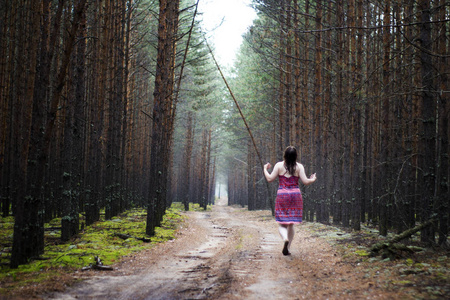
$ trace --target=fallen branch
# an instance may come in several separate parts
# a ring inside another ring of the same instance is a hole
[[[436,220],[436,218],[432,218],[427,221],[413,228],[409,229],[398,235],[389,240],[377,243],[370,248],[371,256],[377,256],[381,250],[384,254],[388,254],[388,256],[392,256],[391,254],[395,254],[396,250],[412,252],[418,250],[417,247],[413,248],[402,245],[397,244],[398,242],[411,236],[417,232],[433,224]]]
[[[47,227],[43,229],[45,230],[43,231],[54,231],[61,230],[62,227]]]
[[[98,256],[96,256],[94,257],[95,263],[94,265],[90,264],[89,266],[85,267],[82,268],[82,271],[90,270],[92,269],[108,271],[112,271],[113,269],[113,267],[104,265],[103,264]]]
[[[214,55],[212,50],[207,41],[205,37],[205,40],[204,40],[213,60],[226,86],[238,110],[250,137],[261,166],[261,167],[265,166],[259,151],[252,133],[244,115],[239,104],[236,99],[223,73]],[[275,214],[275,203],[273,197],[269,196],[268,200],[271,208],[272,214],[273,217]],[[270,189],[269,184],[267,180],[265,180],[267,192],[267,195],[270,195]]]
[[[150,240],[152,239],[145,238],[141,237],[143,238],[136,237],[126,234],[118,233],[114,233],[114,236],[116,236],[120,238],[125,240],[130,238],[134,238],[134,239],[142,241],[147,243],[152,241]]]

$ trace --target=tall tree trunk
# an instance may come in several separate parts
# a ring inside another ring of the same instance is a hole
[[[301,117],[301,99],[303,95],[301,93],[301,53],[300,36],[298,30],[294,30],[300,27],[299,24],[300,24],[299,20],[300,8],[297,0],[293,0],[293,4],[294,8],[293,12],[294,16],[293,22],[294,36],[294,62],[295,60],[294,69],[294,97],[295,113],[294,117],[295,123],[293,129],[293,133],[294,137],[292,143],[293,145],[297,146],[298,150],[301,151],[301,147],[300,143],[302,134],[301,129],[302,120]]]
[[[0,14],[0,36],[5,38],[0,39],[0,121],[0,181],[0,195],[2,203],[2,215],[5,217],[9,215],[12,196],[11,177],[12,170],[11,166],[12,162],[12,152],[13,139],[11,135],[13,128],[13,108],[12,97],[9,96],[11,90],[12,82],[13,55],[13,46],[11,41],[16,41],[15,34],[15,21],[13,17],[14,7],[9,6],[7,2],[3,1],[1,5]]]
[[[18,214],[15,221],[11,267],[15,268],[19,265],[27,262],[29,258],[38,256],[43,252],[44,246],[43,213],[43,200],[41,196],[43,181],[43,174],[45,173],[51,139],[55,122],[56,114],[60,97],[65,83],[65,79],[69,63],[80,21],[86,5],[86,0],[79,0],[74,9],[73,14],[72,27],[68,29],[68,39],[64,46],[64,54],[59,68],[55,87],[51,96],[50,106],[45,124],[44,121],[45,107],[43,102],[46,99],[37,99],[30,97],[33,101],[33,119],[30,140],[29,162],[27,167],[26,194],[22,197],[18,198]],[[35,17],[39,23],[40,12],[40,8],[35,7]],[[36,71],[35,66],[37,65],[32,65],[30,69]],[[44,132],[41,128],[45,128]]]
[[[66,241],[79,232],[79,215],[80,211],[79,200],[81,192],[82,175],[83,147],[84,125],[82,121],[84,113],[85,69],[85,49],[86,45],[85,38],[86,21],[84,13],[80,25],[80,33],[74,57],[73,69],[73,88],[67,100],[65,134],[64,148],[65,158],[63,163],[66,167],[63,171],[63,181],[65,184],[65,189],[63,196],[65,200],[62,207],[63,213],[61,223],[61,240]]]
[[[390,24],[391,13],[390,0],[386,1],[383,16],[383,23],[384,27],[383,32],[383,45],[384,49],[383,64],[383,79],[382,118],[383,116],[382,125],[382,137],[381,139],[382,143],[381,148],[383,152],[382,155],[383,165],[382,172],[384,179],[383,195],[380,200],[380,226],[379,230],[381,235],[386,236],[388,229],[388,214],[389,212],[388,207],[391,202],[390,179],[390,146],[391,148],[390,139],[390,101],[388,91],[389,93],[390,77],[390,33],[391,29]]]
[[[436,158],[436,99],[433,94],[434,89],[433,82],[434,75],[432,63],[432,58],[430,54],[431,46],[430,1],[420,0],[418,3],[418,8],[420,15],[420,41],[422,49],[420,53],[421,69],[421,83],[422,90],[421,94],[422,106],[422,126],[423,130],[421,136],[422,140],[422,144],[420,156],[420,165],[422,172],[422,179],[423,183],[421,204],[422,212],[421,216],[423,223],[430,218],[435,206],[436,196],[435,184],[436,182]],[[433,225],[421,230],[421,241],[430,244],[435,244],[434,229]]]
[[[322,138],[323,134],[323,121],[324,117],[323,112],[324,101],[323,103],[322,88],[323,84],[322,79],[322,60],[323,56],[322,47],[323,11],[323,4],[322,0],[318,0],[316,4],[315,29],[317,30],[315,37],[314,83],[313,102],[312,108],[313,112],[314,132],[312,132],[311,145],[311,149],[310,153],[320,153],[323,140]],[[316,215],[318,220],[322,222],[322,210],[323,208],[320,196],[314,193],[315,197],[313,198],[315,202],[314,204],[312,213]],[[310,159],[311,168],[318,171],[320,176],[321,167],[323,155],[316,155]],[[323,188],[322,183],[320,184],[319,190]]]
[[[129,96],[129,91],[128,87],[129,83],[130,56],[131,40],[131,23],[133,8],[133,0],[127,0],[123,2],[126,3],[126,10],[123,6],[124,19],[124,46],[123,69],[123,97],[122,116],[123,120],[122,135],[122,143],[121,148],[122,150],[120,159],[121,163],[120,169],[122,170],[121,175],[121,179],[122,189],[127,192],[129,191],[129,186],[130,170],[127,158],[127,154],[131,153],[129,146],[131,138],[131,132],[132,128],[129,128],[129,111],[132,110],[131,105],[131,100]],[[128,208],[128,203],[126,208]]]
[[[449,93],[441,93],[439,101],[439,131],[438,135],[440,140],[439,143],[439,155],[440,167],[438,171],[439,180],[437,181],[442,183],[437,185],[438,189],[437,193],[439,196],[437,208],[439,216],[439,245],[446,245],[449,232],[449,222],[450,200],[449,194],[450,178],[450,156],[449,158],[450,148],[449,142],[450,136],[450,127],[449,120],[450,112]],[[443,24],[440,28],[438,51],[441,56],[438,60],[440,83],[440,91],[448,90],[449,85],[447,67],[449,64],[449,43],[446,38],[449,30],[447,26]],[[439,20],[444,20],[446,15],[445,0],[440,0],[439,11]]]
[[[334,194],[333,201],[333,223],[338,224],[342,221],[343,201],[345,200],[342,195],[343,185],[343,166],[342,153],[343,133],[342,124],[339,120],[344,120],[342,105],[343,107],[343,91],[344,51],[344,35],[342,31],[337,31],[336,55],[337,59],[336,64],[336,106],[337,110],[336,117],[334,121],[334,126],[336,129],[336,134],[333,157],[336,165],[335,167],[336,171],[334,176],[335,180],[335,189],[342,192]],[[344,27],[344,4],[342,0],[336,0],[336,9],[337,27]]]
[[[150,235],[154,234],[155,227],[159,225],[160,219],[164,213],[166,197],[166,190],[168,178],[168,154],[172,133],[168,126],[171,122],[172,104],[174,84],[174,64],[176,52],[176,39],[179,10],[179,0],[160,0],[158,36],[157,61],[155,80],[151,141],[150,176],[151,184],[150,182],[149,202],[147,216],[146,234]]]
[[[104,145],[103,139],[105,123],[105,113],[104,108],[106,95],[105,88],[106,90],[107,50],[108,41],[107,34],[108,30],[100,30],[102,23],[108,24],[108,16],[103,10],[103,4],[95,1],[93,9],[93,18],[87,20],[89,23],[89,27],[94,28],[94,34],[100,39],[91,41],[88,50],[91,54],[90,60],[94,61],[94,64],[88,65],[90,78],[88,88],[89,104],[89,133],[86,183],[87,185],[87,199],[85,207],[86,217],[86,225],[89,225],[100,219],[100,208],[105,194],[104,189],[104,159],[103,161]]]
[[[279,149],[284,149],[286,146],[286,128],[288,121],[286,115],[286,101],[285,97],[286,81],[286,73],[285,69],[286,63],[285,64],[286,58],[285,49],[286,37],[285,39],[286,26],[285,9],[287,0],[281,0],[279,16],[279,24],[280,28],[279,41],[279,60],[278,64],[279,74],[278,103],[279,111],[278,109],[279,115],[278,119],[279,123]]]
[[[247,172],[247,181],[248,201],[247,199],[248,206],[248,210],[254,210],[256,209],[255,188],[254,184],[255,180],[254,167],[255,162],[254,157],[254,150],[252,142],[250,138],[248,138],[247,141],[247,166],[246,164]]]
[[[193,147],[194,133],[194,113],[190,110],[187,117],[186,134],[184,150],[184,158],[183,163],[181,167],[182,172],[181,185],[181,195],[185,210],[188,211],[189,209],[189,189],[191,184],[190,180],[191,166],[192,151]]]
[[[301,117],[302,121],[301,125],[301,138],[299,148],[300,156],[300,160],[305,161],[309,159],[310,155],[310,151],[308,151],[309,138],[310,134],[310,117],[309,112],[310,108],[309,103],[309,69],[310,61],[309,57],[310,47],[310,35],[307,33],[305,33],[305,37],[303,60],[303,73],[301,95],[302,93],[302,98],[300,103],[297,104],[301,106]],[[310,0],[305,0],[305,28],[309,28]],[[307,203],[304,204],[307,206]]]
[[[352,122],[351,117],[352,104],[349,96],[350,94],[350,85],[352,82],[352,75],[350,70],[351,64],[350,38],[348,35],[343,37],[343,61],[342,59],[343,66],[342,75],[346,77],[343,78],[341,106],[342,116],[340,127],[341,133],[342,161],[341,159],[342,181],[341,185],[342,201],[342,224],[345,228],[350,226],[351,202],[352,198],[351,195],[350,156],[351,130]],[[349,22],[348,17],[344,21]],[[349,25],[349,23],[345,23],[344,24]],[[351,4],[347,2],[349,6]]]
[[[216,177],[216,157],[215,155],[212,164],[212,168],[209,186],[208,199],[208,204],[213,205],[215,202],[215,195]]]
[[[211,146],[212,138],[211,140],[212,134],[212,129],[211,127],[207,129],[206,138],[207,138],[206,155],[205,176],[205,183],[204,181],[205,188],[204,195],[204,199],[205,211],[209,202],[209,195],[210,187],[209,185],[211,181],[210,179],[211,167]]]
[[[321,146],[322,159],[321,160],[320,170],[324,170],[324,172],[319,172],[323,182],[323,188],[319,195],[321,202],[321,222],[325,223],[329,223],[330,205],[330,200],[332,192],[332,185],[328,184],[332,177],[334,170],[333,165],[327,162],[331,159],[330,155],[331,153],[330,149],[332,133],[331,124],[331,120],[333,120],[333,111],[335,110],[334,103],[334,97],[332,97],[332,51],[333,44],[332,41],[332,33],[329,31],[324,34],[325,49],[328,49],[325,60],[324,74],[323,99],[324,106],[323,107],[323,129],[322,127],[323,136]],[[329,27],[332,23],[332,19],[333,13],[329,10],[325,10],[326,16],[326,22]]]
[[[293,95],[292,90],[293,90],[292,73],[292,52],[293,28],[291,22],[292,19],[291,14],[292,16],[291,0],[286,0],[286,26],[285,24],[286,32],[286,49],[285,60],[286,64],[284,68],[286,70],[285,77],[285,97],[286,113],[285,132],[286,138],[285,145],[293,145],[294,130],[293,115],[292,115],[294,103]]]
[[[19,46],[25,48],[26,55],[19,53],[19,58],[23,60],[23,63],[28,63],[30,71],[22,81],[23,86],[19,86],[18,97],[17,103],[23,102],[23,104],[18,106],[16,110],[16,122],[21,123],[23,132],[15,132],[17,139],[20,135],[22,141],[17,146],[19,157],[19,169],[15,170],[15,174],[13,182],[18,187],[19,181],[27,186],[34,186],[36,178],[30,177],[30,168],[31,161],[35,162],[30,154],[28,147],[33,144],[33,139],[29,143],[30,137],[30,128],[33,124],[30,108],[36,106],[33,102],[33,94],[36,81],[36,77],[41,75],[36,69],[38,57],[39,37],[48,34],[45,29],[39,35],[40,21],[41,17],[45,8],[35,1],[27,7],[22,8],[28,12],[23,19],[23,24],[28,24],[21,28],[21,33],[22,37],[28,40]],[[40,197],[40,189],[38,189],[39,193],[31,193],[29,189],[19,188],[17,190],[14,231],[12,255],[10,263],[12,268],[16,268],[21,264],[26,263],[28,259],[34,256],[39,256],[42,252],[44,247],[43,242],[43,224],[42,213],[43,203]],[[39,175],[42,179],[43,172]],[[26,164],[29,160],[30,164]],[[46,170],[42,167],[42,171]]]

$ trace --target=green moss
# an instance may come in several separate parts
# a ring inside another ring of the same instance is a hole
[[[111,220],[98,222],[88,227],[76,237],[63,244],[54,244],[55,238],[51,238],[52,243],[47,240],[44,251],[45,260],[38,260],[32,261],[28,264],[19,266],[16,270],[5,266],[0,270],[0,282],[9,282],[10,286],[14,282],[16,287],[25,286],[30,279],[34,283],[48,280],[58,272],[71,272],[95,263],[94,257],[98,256],[105,265],[112,265],[117,262],[125,255],[151,247],[155,243],[160,243],[174,238],[177,225],[185,219],[180,212],[184,207],[179,208],[178,204],[167,210],[160,227],[155,228],[155,237],[150,237],[145,235],[146,223],[146,209],[132,209]],[[11,243],[14,223],[12,217],[0,219],[2,229],[0,233],[0,243],[4,244]],[[45,228],[62,226],[60,218],[45,224]],[[2,253],[0,259],[2,263],[9,264],[9,255]],[[124,240],[116,236],[115,233],[127,234],[133,237]],[[133,238],[150,238],[151,242],[147,243]],[[1,288],[0,294],[8,293],[11,288]],[[50,234],[46,231],[46,237],[50,238]]]
[[[179,211],[183,211],[184,209],[184,204],[181,202],[173,202],[171,206],[171,208],[176,210]]]
[[[409,285],[413,284],[413,282],[409,280],[401,280],[397,281],[393,281],[392,283],[395,285]]]
[[[14,218],[13,216],[9,216],[5,217],[0,216],[0,224],[4,225],[2,224],[12,223],[14,222]]]
[[[201,204],[195,203],[189,203],[189,210],[192,211],[196,211],[201,210],[200,205]]]
[[[11,217],[4,217],[6,218],[0,217],[0,229],[1,227],[0,234],[0,238],[3,243],[4,239],[11,239],[12,241],[12,236],[14,225],[14,218],[10,216]]]
[[[201,208],[200,204],[196,203],[189,203],[189,210],[192,211],[204,211],[202,207]],[[212,210],[212,206],[211,205],[207,205],[206,211],[210,211]]]
[[[371,254],[365,250],[356,250],[355,253],[360,256],[368,256]]]

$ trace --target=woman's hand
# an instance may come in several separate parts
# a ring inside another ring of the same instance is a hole
[[[312,184],[312,183],[316,181],[316,173],[314,173],[308,178],[305,172],[304,166],[302,164],[298,164],[300,171],[299,169],[300,174],[300,178],[303,184],[306,185]]]
[[[270,163],[266,163],[264,166],[264,174],[268,182],[270,182],[274,180],[278,175],[278,170],[277,168],[278,164],[275,165],[273,170],[271,174],[269,174],[268,168],[270,168],[272,167]]]

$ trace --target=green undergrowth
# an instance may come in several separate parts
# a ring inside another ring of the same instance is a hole
[[[185,219],[181,213],[183,206],[176,202],[167,210],[160,227],[155,228],[155,235],[151,237],[145,235],[146,219],[147,214],[145,209],[131,209],[110,220],[101,220],[86,228],[70,241],[64,243],[60,242],[60,230],[55,227],[60,226],[60,219],[56,219],[44,225],[48,229],[52,227],[56,230],[45,230],[45,250],[43,256],[38,260],[33,260],[28,264],[19,266],[16,270],[8,267],[11,249],[14,221],[12,217],[0,218],[0,249],[1,253],[0,286],[0,295],[5,294],[12,289],[32,283],[37,283],[54,278],[62,273],[72,272],[94,263],[94,257],[98,256],[105,265],[112,265],[120,260],[123,256],[152,247],[152,245],[174,239],[177,226]],[[123,239],[116,234],[127,235],[131,238]],[[148,243],[136,238],[144,238]]]
[[[192,211],[204,211],[204,209],[199,205],[201,204],[195,203],[189,203],[189,210]],[[207,205],[206,210],[207,211],[211,211],[212,209],[212,205]],[[180,210],[184,210],[184,205],[183,207],[181,203],[178,203]]]

